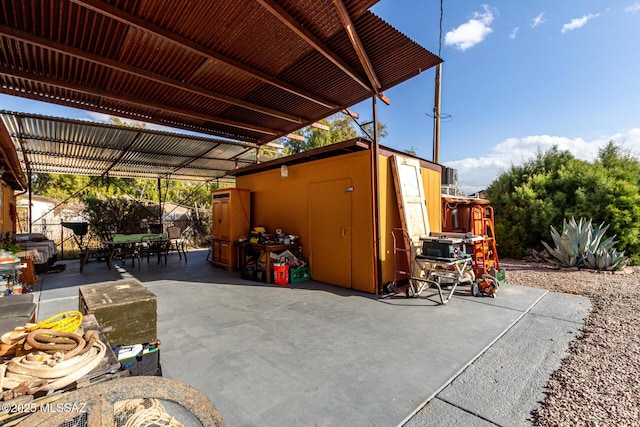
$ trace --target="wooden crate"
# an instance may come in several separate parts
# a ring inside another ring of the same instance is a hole
[[[104,330],[106,330],[105,335],[111,346],[140,344],[153,342],[157,340],[157,297],[138,282],[134,280],[126,280],[79,287],[79,311],[84,314],[93,314]]]

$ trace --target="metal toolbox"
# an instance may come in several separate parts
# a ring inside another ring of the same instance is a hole
[[[436,258],[453,259],[462,258],[466,256],[464,243],[463,239],[440,237],[425,237],[420,239],[422,243],[422,256]]]

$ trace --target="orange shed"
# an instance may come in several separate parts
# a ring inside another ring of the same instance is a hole
[[[378,158],[379,178],[379,222],[375,217],[375,178],[373,172],[373,143],[362,139],[354,139],[239,169],[229,173],[236,176],[236,187],[251,191],[251,226],[265,226],[269,231],[281,229],[291,234],[299,235],[304,255],[309,261],[312,278],[317,281],[376,294],[380,284],[393,279],[393,247],[391,228],[401,227],[401,223],[390,159],[393,154],[419,160],[431,231],[441,231],[441,166],[380,145]],[[375,229],[379,223],[380,233]]]

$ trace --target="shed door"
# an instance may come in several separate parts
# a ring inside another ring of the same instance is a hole
[[[420,245],[419,237],[429,236],[430,232],[429,226],[428,215],[421,173],[420,163],[417,159],[394,155],[392,158],[392,169],[399,203],[401,220],[404,230],[405,228],[414,244]]]
[[[351,238],[352,234],[351,213],[351,201],[352,183],[350,179],[339,180],[310,184],[309,199],[310,254],[311,276],[315,280],[344,287],[351,288]]]

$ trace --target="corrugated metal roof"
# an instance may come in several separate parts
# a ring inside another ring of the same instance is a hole
[[[237,142],[129,127],[50,117],[16,112],[0,111],[0,118],[16,148],[22,168],[37,173],[51,173],[99,176],[155,178],[202,181],[219,179],[230,180],[224,175],[230,170],[256,163],[256,145]]]
[[[441,62],[440,58],[419,46],[367,10],[378,0],[227,0],[205,1],[164,0],[0,0],[0,92],[209,134],[257,144],[265,143],[326,117],[404,81]],[[381,85],[378,89],[367,83],[368,78],[343,25],[336,4],[343,1]],[[101,168],[77,164],[78,169],[89,170]]]

